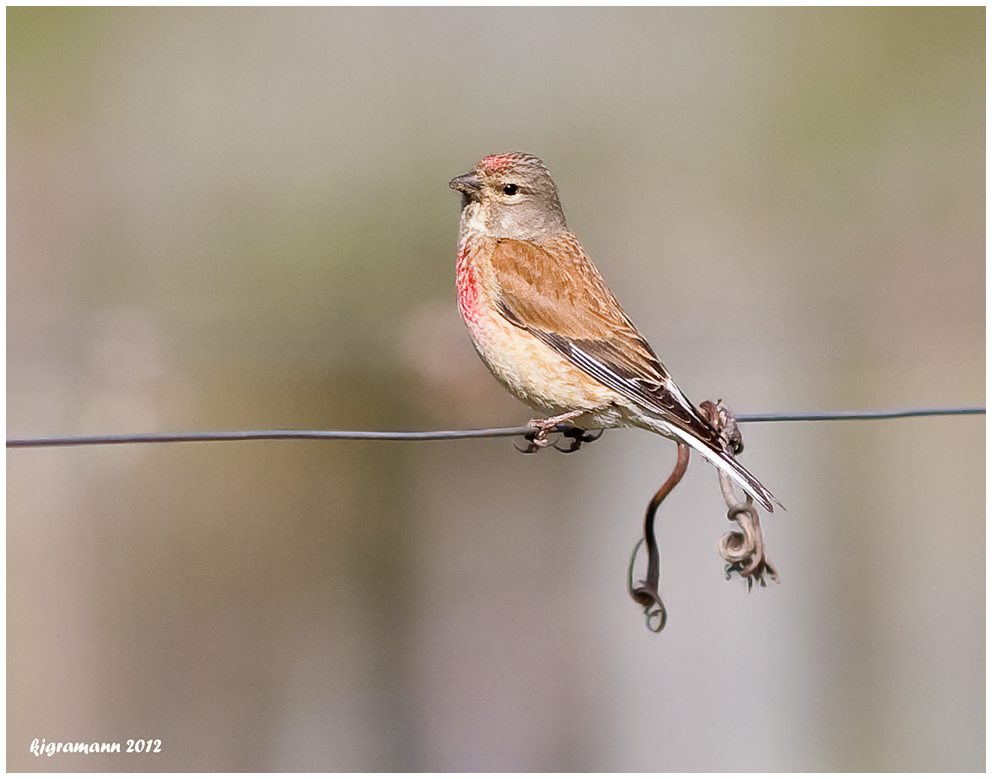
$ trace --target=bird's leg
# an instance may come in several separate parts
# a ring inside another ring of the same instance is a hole
[[[558,425],[565,423],[583,414],[584,410],[578,409],[547,418],[531,419],[528,423],[529,427],[535,428],[535,432],[525,436],[529,443],[525,448],[518,450],[524,453],[533,453],[549,445],[548,435],[556,429]]]

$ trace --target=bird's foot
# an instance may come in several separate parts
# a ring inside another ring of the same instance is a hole
[[[525,435],[528,444],[524,448],[516,447],[521,453],[532,454],[552,444],[548,437],[550,433],[555,431],[558,425],[568,422],[585,412],[581,410],[573,410],[553,417],[533,419],[528,422],[528,426],[534,428],[535,432]]]
[[[573,427],[561,434],[566,438],[571,439],[567,447],[555,445],[555,449],[563,453],[570,453],[578,451],[581,447],[583,443],[588,443],[598,440],[603,434],[604,430],[599,430],[593,433],[581,428]]]

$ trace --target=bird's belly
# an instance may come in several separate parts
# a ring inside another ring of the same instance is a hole
[[[588,412],[575,420],[575,424],[589,429],[615,427],[624,424],[618,402],[622,402],[616,392],[597,381],[525,330],[514,326],[496,312],[490,312],[488,316],[478,317],[468,323],[475,347],[483,361],[498,380],[516,397],[539,412],[551,415],[582,409]]]

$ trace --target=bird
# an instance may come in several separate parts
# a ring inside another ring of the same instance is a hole
[[[458,307],[479,356],[498,381],[513,395],[545,417],[529,422],[538,431],[532,440],[539,446],[548,445],[547,434],[565,422],[581,431],[635,426],[688,445],[771,512],[780,501],[735,459],[717,430],[685,396],[649,344],[628,317],[574,234],[567,227],[557,187],[545,163],[533,154],[506,151],[484,157],[472,171],[452,178],[448,185],[462,195],[455,275]]]

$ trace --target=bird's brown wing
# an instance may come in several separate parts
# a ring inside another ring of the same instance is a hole
[[[718,434],[701,416],[675,384],[668,372],[624,312],[597,270],[572,234],[565,232],[541,244],[515,240],[501,240],[495,246],[492,258],[499,294],[498,307],[502,315],[514,325],[526,330],[597,380],[719,451],[721,447]]]

